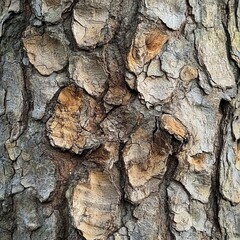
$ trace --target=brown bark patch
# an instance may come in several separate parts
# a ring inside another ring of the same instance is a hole
[[[120,216],[120,208],[119,210],[120,196],[117,187],[117,183],[113,184],[109,179],[108,173],[92,170],[89,175],[89,182],[85,183],[80,183],[74,188],[72,198],[71,200],[72,206],[71,210],[75,227],[82,232],[84,237],[89,240],[100,239],[107,239],[107,236],[113,231],[114,231],[119,224]]]
[[[123,155],[129,181],[132,187],[136,188],[137,187],[142,186],[148,182],[152,178],[155,176],[163,176],[166,170],[166,162],[170,152],[171,152],[171,148],[169,144],[162,134],[160,132],[156,134],[157,136],[152,139],[152,131],[147,132],[144,127],[140,127],[133,135],[132,133],[131,141],[128,142],[124,150]]]
[[[186,140],[188,136],[187,128],[176,118],[168,114],[163,114],[162,118],[161,119],[161,123],[162,127],[166,130],[171,134],[173,135],[178,139],[182,141],[182,140]]]
[[[147,61],[153,59],[160,51],[168,39],[168,36],[165,34],[164,34],[158,30],[153,30],[155,31],[150,32],[147,36],[145,40],[146,47],[148,51],[148,55],[146,59]]]
[[[197,78],[198,76],[198,71],[195,67],[187,65],[185,65],[182,69],[180,75],[180,76],[183,81],[190,81]]]
[[[113,166],[114,162],[117,162],[118,160],[119,154],[119,143],[111,142],[106,142],[97,149],[92,152],[87,156],[87,160],[93,162],[94,162],[104,167],[106,167],[110,168]]]
[[[205,165],[206,159],[206,154],[202,153],[199,153],[195,155],[191,157],[190,156],[190,161],[189,161],[194,167],[196,171],[201,171],[205,169],[206,167],[206,163]]]
[[[127,58],[128,68],[132,71],[138,74],[141,72],[144,65],[158,55],[166,42],[167,42],[168,38],[169,38],[167,34],[159,29],[151,27],[150,28],[147,24],[141,23],[138,27],[136,36],[135,37],[133,41],[129,52]]]
[[[55,108],[54,114],[51,119],[47,123],[48,135],[53,146],[57,146],[63,149],[69,149],[76,153],[81,153],[84,148],[92,148],[95,144],[99,144],[96,135],[94,135],[99,129],[98,125],[104,116],[102,109],[96,101],[82,90],[73,86],[70,86],[63,89],[60,94],[58,98],[58,102]]]

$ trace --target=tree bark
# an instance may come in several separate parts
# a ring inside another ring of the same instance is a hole
[[[238,0],[138,0],[99,1],[95,0],[0,0],[0,193],[0,240],[28,240],[62,239],[113,240],[228,239],[240,239],[240,119],[240,98],[238,90],[240,59],[240,5]]]

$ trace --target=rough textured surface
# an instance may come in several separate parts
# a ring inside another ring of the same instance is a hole
[[[146,23],[142,22],[144,23],[142,23],[138,25],[135,37],[133,40],[127,59],[128,63],[128,66],[130,70],[136,73],[140,73],[144,69],[142,69],[144,65],[156,56],[157,56],[168,39],[167,35],[163,30],[159,29],[153,25],[152,27],[148,22]]]
[[[229,9],[228,28],[231,40],[231,56],[235,61],[237,64],[239,68],[240,66],[240,43],[239,45],[240,37],[239,25],[240,23],[239,17],[240,13],[240,4],[236,5],[234,1],[229,1],[228,5]]]
[[[150,104],[151,105],[158,105],[162,103],[162,102],[166,102],[170,101],[176,86],[176,81],[172,79],[168,79],[164,76],[160,77],[146,77],[145,79],[145,73],[142,73],[137,80],[137,89],[140,95],[140,99],[141,97],[145,102]],[[161,89],[161,91],[158,90]]]
[[[170,115],[164,114],[163,114],[161,118],[162,127],[171,134],[175,136],[178,140],[182,141],[187,139],[188,135],[186,127],[177,119]]]
[[[185,65],[182,69],[180,73],[180,77],[182,80],[187,82],[195,79],[198,77],[198,72],[196,68],[192,66],[188,65]]]
[[[86,183],[81,183],[75,186],[73,190],[72,197],[70,201],[71,206],[72,210],[73,221],[76,228],[80,230],[85,238],[90,240],[99,239],[106,239],[109,234],[115,230],[119,226],[120,220],[120,214],[121,214],[119,206],[120,199],[119,190],[119,183],[115,183],[110,180],[110,176],[106,173],[92,170],[89,174],[89,181]]]
[[[36,119],[42,119],[44,116],[47,107],[57,92],[58,92],[59,88],[63,86],[69,82],[69,80],[66,74],[58,74],[54,73],[49,76],[42,76],[36,72],[28,72],[30,81],[30,87],[33,97],[33,106],[32,117]]]
[[[70,59],[70,63],[69,68],[70,76],[78,86],[86,90],[87,93],[95,97],[99,97],[104,91],[106,87],[106,82],[108,78],[108,77],[104,68],[103,62],[102,58],[101,60],[98,56],[90,56],[83,54],[79,55],[81,56],[72,56]]]
[[[179,29],[181,25],[184,21],[185,19],[185,13],[187,9],[187,7],[184,1],[178,0],[170,0],[166,1],[154,0],[146,0],[142,2],[144,2],[144,6],[142,12],[151,18],[155,19],[159,19],[165,23],[168,27],[174,30],[175,30]]]
[[[200,59],[206,68],[210,78],[212,86],[213,85],[219,86],[223,88],[226,87],[232,87],[235,83],[235,79],[230,65],[228,61],[226,49],[226,37],[223,29],[220,28],[216,30],[201,30],[197,32],[197,46],[199,54]]]
[[[44,0],[42,1],[41,2],[41,7],[42,11],[41,16],[44,20],[44,21],[54,23],[62,20],[61,16],[71,5],[75,1],[71,0]]]
[[[52,118],[47,123],[50,141],[51,140],[51,145],[60,147],[64,149],[70,149],[76,153],[81,153],[85,149],[92,148],[99,144],[98,135],[100,136],[99,128],[98,124],[102,121],[104,115],[100,106],[96,101],[81,90],[73,86],[70,86],[63,89],[59,95],[58,99],[58,103],[55,108],[55,112]]]
[[[142,186],[148,182],[152,178],[155,176],[164,174],[166,170],[166,161],[170,152],[170,146],[166,146],[166,149],[161,149],[162,145],[164,142],[164,135],[153,139],[152,132],[146,132],[146,126],[140,126],[131,136],[131,140],[126,145],[123,155],[125,166],[127,170],[128,179],[130,184],[133,188],[137,187]]]
[[[86,0],[88,1],[80,2],[75,5],[73,12],[72,30],[75,40],[77,44],[80,48],[93,47],[99,44],[103,44],[105,40],[105,36],[107,32],[107,21],[109,13],[110,1],[101,1],[93,0],[95,1]]]
[[[240,3],[235,0],[138,0],[83,0],[0,0],[0,240],[182,240],[233,240],[240,239],[239,221],[240,217],[240,103],[239,75],[240,59]]]
[[[34,35],[26,36],[23,41],[29,60],[39,72],[40,74],[45,75],[49,75],[54,72],[60,70],[67,65],[67,53],[65,45],[62,44],[59,40],[49,36],[46,34],[42,35]]]

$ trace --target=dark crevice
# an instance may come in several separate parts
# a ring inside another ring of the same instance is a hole
[[[174,156],[169,156],[167,163],[167,170],[164,176],[163,175],[163,180],[159,187],[160,203],[161,221],[162,223],[161,230],[163,233],[166,240],[175,239],[175,237],[173,233],[172,232],[172,223],[169,198],[168,196],[167,189],[169,186],[173,178],[177,168],[178,164],[178,159]]]
[[[23,63],[21,63],[22,68],[23,72],[24,87],[23,98],[23,104],[24,106],[22,116],[22,123],[23,127],[22,132],[25,132],[28,126],[28,122],[31,117],[30,114],[30,112],[33,107],[33,98],[30,87],[30,82],[28,77],[26,65],[25,67]]]
[[[67,190],[71,189],[74,185],[78,183],[79,180],[83,181],[83,179],[88,179],[88,173],[87,169],[83,164],[82,160],[84,159],[84,156],[80,156],[67,151],[63,152],[58,149],[53,149],[49,145],[46,150],[48,155],[50,156],[56,168],[58,178],[56,187],[54,191],[51,196],[52,200],[50,203],[55,210],[56,208],[59,212],[61,217],[61,229],[59,234],[58,239],[65,240],[65,239],[74,240],[84,239],[79,231],[74,228],[72,224],[72,220],[70,216],[70,211],[68,199],[66,198],[66,194]],[[61,161],[58,159],[61,158]]]
[[[123,151],[126,145],[126,143],[122,143],[124,142],[120,143],[119,152],[119,159],[117,163],[116,162],[116,166],[120,174],[120,189],[121,195],[120,204],[122,211],[121,224],[120,228],[124,226],[128,220],[130,220],[134,222],[137,222],[138,219],[134,216],[133,212],[134,210],[137,206],[138,205],[134,204],[127,199],[126,192],[126,188],[128,183],[128,179],[127,172],[123,157]],[[130,239],[130,237],[128,234],[127,238]]]
[[[159,142],[160,146],[165,146],[165,151],[169,152],[170,153],[166,164],[166,171],[162,179],[162,181],[159,187],[159,192],[161,222],[161,228],[160,226],[161,234],[162,235],[164,235],[164,239],[168,240],[169,239],[175,239],[175,237],[172,232],[172,223],[170,207],[170,201],[168,195],[167,189],[174,178],[178,165],[178,160],[176,156],[177,153],[181,150],[182,144],[182,143],[163,130],[160,129],[160,124],[158,116],[156,119],[156,129],[154,133],[154,137],[156,140],[159,139],[159,135],[164,137],[166,141],[165,140],[165,144],[161,141],[162,143]]]
[[[74,7],[78,4],[80,0],[73,0],[73,1],[69,7],[62,13],[62,19],[64,20],[68,18],[71,18],[73,11]]]
[[[239,5],[239,0],[234,0],[234,14],[236,23],[236,27],[239,32],[238,16],[238,13],[237,13]]]
[[[55,108],[60,92],[67,86],[61,86],[63,87],[59,87],[59,88],[55,94],[54,95],[50,102],[47,103],[46,106],[45,112],[43,118],[40,120],[44,123],[45,123],[51,118],[54,111],[54,107]]]
[[[10,52],[14,57],[14,63],[19,64],[22,68],[21,62],[22,46],[21,39],[23,31],[25,30],[28,23],[30,10],[30,1],[21,1],[21,9],[19,13],[15,13],[11,12],[9,18],[4,22],[3,27],[2,37],[0,37],[0,87],[4,89],[3,74],[3,65],[4,57]],[[14,237],[14,233],[17,228],[17,224],[16,217],[17,219],[16,207],[13,200],[13,194],[10,196],[6,196],[5,200],[0,202],[0,224],[3,228],[6,223],[8,224],[8,231],[11,231],[11,239],[15,238]],[[20,130],[18,134],[15,137],[17,138],[13,140],[15,140],[26,130],[28,122],[29,102],[28,95],[29,97],[28,84],[26,78],[24,68],[23,71],[23,82],[20,83],[22,87],[23,105],[23,111],[21,114],[20,118],[16,124],[18,125]],[[3,181],[5,172],[1,178],[1,179],[7,188],[10,188],[11,184]],[[13,162],[9,160],[13,170],[13,174],[15,174],[15,170],[13,166]],[[9,69],[9,71],[15,71],[15,69]],[[5,193],[11,195],[10,191]],[[9,235],[10,234],[6,234],[7,239]],[[4,159],[0,159],[0,163],[1,161]],[[6,108],[6,103],[5,104],[5,110]],[[4,100],[6,101],[6,96]],[[13,179],[13,175],[11,178]],[[3,122],[0,123],[3,124]]]
[[[121,199],[124,200],[125,198],[125,194],[124,190],[126,185],[126,168],[124,162],[123,155],[123,151],[125,147],[126,144],[124,143],[120,143],[119,150],[119,159],[117,163],[115,164],[120,174],[120,183]]]
[[[219,110],[222,115],[222,116],[219,127],[218,135],[218,139],[216,147],[216,160],[214,170],[212,176],[212,184],[211,193],[209,198],[210,208],[211,208],[213,212],[213,217],[212,215],[214,226],[214,230],[213,228],[214,233],[213,235],[218,239],[222,239],[222,235],[223,235],[219,221],[218,214],[219,216],[219,206],[221,198],[220,187],[220,180],[221,160],[221,156],[224,146],[224,137],[226,136],[227,126],[229,122],[232,117],[232,108],[229,102],[225,101],[226,100],[221,100],[219,107]]]
[[[31,93],[30,93],[28,80],[26,74],[26,70],[21,60],[23,53],[22,46],[22,42],[18,40],[21,39],[22,35],[26,28],[30,18],[31,11],[30,4],[29,0],[27,0],[22,2],[22,12],[16,14],[12,13],[8,19],[4,22],[3,27],[3,35],[0,42],[0,55],[2,59],[7,52],[13,52],[16,58],[16,62],[19,63],[22,69],[23,81],[22,86],[23,84],[23,90],[22,94],[23,98],[23,111],[20,118],[17,123],[15,123],[16,128],[18,132],[15,136],[12,130],[11,140],[16,140],[27,128],[29,116]],[[2,72],[1,68],[0,72]]]
[[[196,23],[195,16],[193,13],[193,8],[190,3],[189,0],[186,0],[187,10],[187,16],[190,16],[194,23]]]
[[[24,85],[23,100],[24,107],[22,117],[23,119],[24,127],[23,131],[26,130],[28,123],[29,118],[30,120],[30,114],[29,116],[30,111],[33,107],[33,98],[30,87],[30,84],[27,72],[27,67],[22,64],[21,64],[23,72]]]
[[[125,0],[122,0],[117,8],[116,4],[113,0],[111,3],[111,7],[109,17],[116,21],[117,26],[109,30],[109,35],[112,36],[111,40],[106,44],[104,46],[104,59],[109,77],[109,81],[107,83],[107,88],[102,97],[103,102],[105,96],[111,88],[120,87],[135,96],[137,95],[136,92],[132,91],[129,87],[125,81],[126,66],[125,65],[127,53],[135,33],[137,27],[138,19],[137,21],[138,15],[139,1],[131,1],[125,2]],[[119,160],[115,163],[115,167],[119,170],[120,192],[121,196],[120,205],[122,210],[121,225],[120,227],[124,226],[127,220],[138,221],[134,218],[133,213],[135,206],[129,202],[125,193],[128,180],[127,177],[126,170],[123,158],[123,152],[126,142],[120,142],[119,151]],[[106,117],[122,105],[116,105],[112,105],[113,108],[108,113]],[[128,8],[124,8],[127,4]],[[118,102],[118,100],[113,102]],[[129,132],[129,137],[131,134]]]
[[[235,80],[236,79],[238,80],[240,76],[240,69],[237,64],[235,60],[232,57],[231,51],[232,53],[231,47],[232,45],[230,33],[229,34],[228,27],[230,19],[231,10],[229,4],[231,3],[227,3],[225,9],[225,14],[226,19],[224,20],[223,21],[223,28],[225,33],[226,39],[226,48],[227,56],[229,60],[229,62],[233,68],[233,72],[235,76]],[[237,23],[237,18],[236,21]]]
[[[80,0],[74,0],[70,7],[67,9],[63,15],[63,26],[65,35],[69,42],[69,46],[72,51],[74,52],[78,52],[79,50],[73,34],[71,26],[72,25],[73,17],[73,10],[76,5],[79,1]]]
[[[113,36],[109,43],[104,46],[104,51],[105,61],[107,69],[109,76],[108,86],[108,90],[111,90],[111,88],[121,88],[126,94],[129,92],[129,88],[125,80],[126,66],[125,64],[127,56],[128,51],[137,27],[138,19],[138,11],[139,5],[138,1],[127,1],[128,9],[125,8],[125,0],[122,0],[118,10],[116,13],[116,6],[111,2],[110,16],[115,18],[117,21],[117,26],[109,30],[110,32],[109,34]],[[118,93],[121,94],[112,102],[117,105],[121,101],[119,98],[126,96],[120,96],[124,93]],[[109,102],[105,99],[107,103]]]
[[[121,10],[121,16],[119,30],[113,40],[114,41],[118,44],[119,48],[120,51],[123,57],[124,58],[125,58],[129,48],[134,35],[136,31],[138,20],[139,5],[139,1],[133,1],[135,0],[127,1],[128,8],[130,12],[123,14],[124,11],[126,11],[126,4],[125,0],[121,1],[123,2]],[[127,14],[127,16],[124,15]]]
[[[127,198],[126,193],[126,188],[128,181],[127,171],[123,157],[123,152],[126,145],[126,143],[121,142],[119,148],[119,158],[118,162],[115,163],[115,165],[117,168],[120,174],[120,182],[121,200],[123,208],[125,208],[125,203],[131,204],[132,205]]]

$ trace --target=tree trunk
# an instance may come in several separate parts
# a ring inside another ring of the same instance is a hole
[[[0,122],[0,240],[49,240],[60,239],[69,240],[82,239],[135,240],[240,239],[240,110],[240,97],[238,90],[240,59],[240,3],[236,0],[141,0],[117,0],[113,1],[81,0],[0,0]]]

